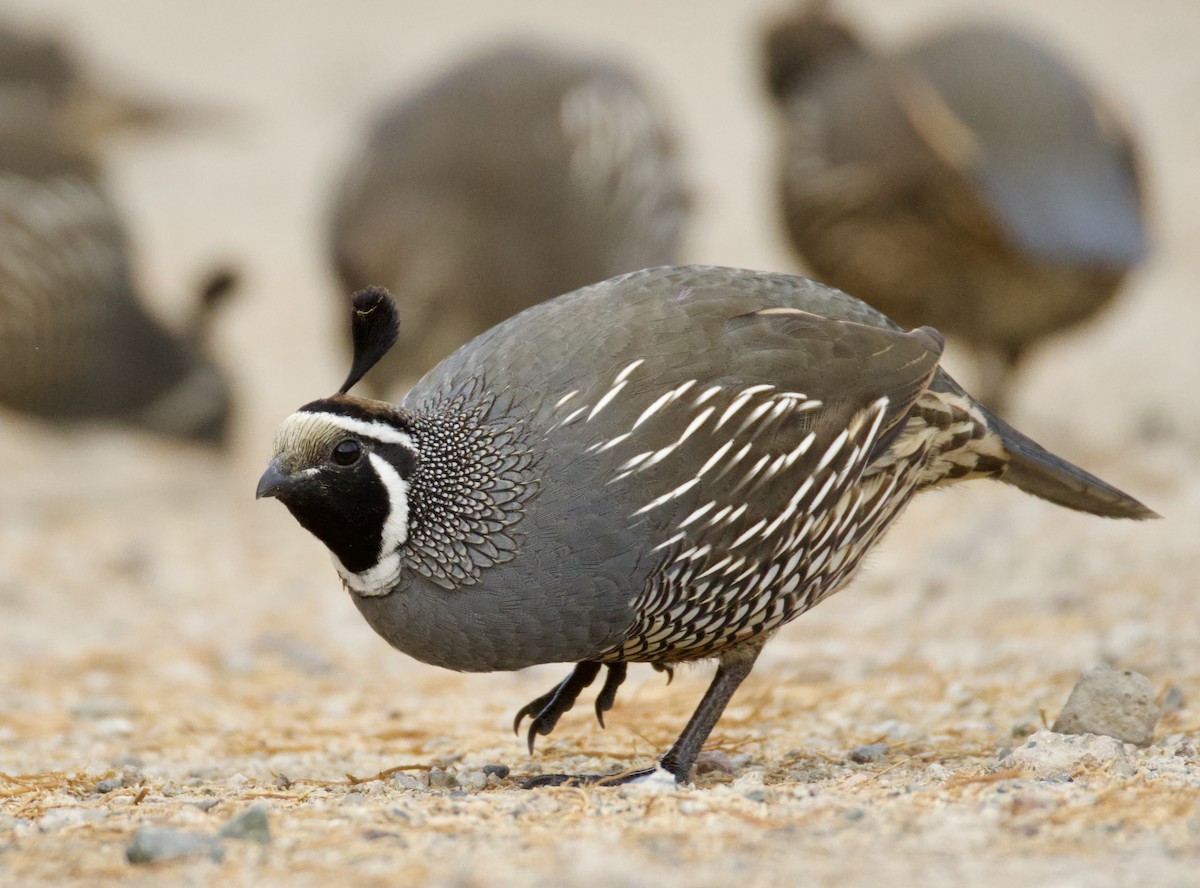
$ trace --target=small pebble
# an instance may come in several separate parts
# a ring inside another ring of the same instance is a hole
[[[201,833],[185,832],[165,827],[142,827],[135,831],[132,842],[126,849],[126,857],[129,862],[135,864],[162,861],[194,856],[205,856],[218,863],[224,859],[224,850],[219,842],[212,836]]]
[[[406,790],[424,791],[428,789],[427,785],[420,777],[406,773],[400,772],[392,775],[392,784],[395,789]]]
[[[1119,670],[1103,665],[1085,672],[1074,687],[1063,710],[1050,729],[1058,734],[1099,734],[1141,746],[1149,744],[1153,739],[1153,732],[1161,711],[1156,701],[1150,681],[1144,676],[1131,670]]]
[[[852,750],[849,754],[850,761],[861,764],[879,762],[886,756],[889,747],[884,743],[876,743],[858,747]]]
[[[430,788],[437,789],[451,789],[457,786],[457,780],[455,774],[449,771],[438,768],[432,768],[429,772],[428,778]]]
[[[226,823],[217,833],[217,837],[256,842],[263,845],[269,845],[272,839],[269,824],[268,806],[259,804],[252,806]]]
[[[693,774],[698,775],[713,773],[734,774],[736,770],[731,757],[726,753],[720,750],[702,751],[697,756],[693,768]]]
[[[1176,712],[1185,708],[1186,704],[1185,698],[1181,690],[1176,685],[1170,684],[1163,693],[1161,700],[1161,709],[1165,712]]]
[[[853,822],[863,819],[865,813],[863,809],[859,808],[853,808],[846,811],[843,816],[845,820]]]
[[[510,774],[510,767],[503,764],[486,764],[482,769],[484,774],[490,776],[495,776],[501,780],[506,779]]]
[[[104,779],[99,781],[96,786],[96,791],[100,793],[108,793],[116,790],[122,788],[123,782],[120,777],[113,777]]]
[[[479,792],[486,788],[488,781],[488,775],[482,770],[476,771],[467,771],[459,773],[456,778],[457,783],[459,787],[470,792]]]
[[[674,776],[659,765],[645,776],[636,778],[618,787],[617,795],[623,798],[636,798],[649,795],[662,795],[675,793],[681,790]],[[548,795],[539,798],[550,798]]]
[[[220,803],[221,799],[213,797],[189,802],[186,803],[204,812],[210,811]]]

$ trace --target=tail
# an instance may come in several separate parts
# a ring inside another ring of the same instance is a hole
[[[988,424],[1000,437],[1010,460],[999,479],[1024,491],[1064,507],[1104,517],[1142,520],[1161,517],[1136,499],[1078,467],[1050,453],[1032,440],[1014,429],[994,414],[984,409]]]

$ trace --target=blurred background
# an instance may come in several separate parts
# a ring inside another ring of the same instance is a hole
[[[165,774],[186,773],[198,756],[231,774],[229,738],[302,720],[328,738],[327,759],[300,768],[335,773],[362,750],[341,749],[339,724],[369,725],[380,710],[416,708],[412,691],[440,692],[438,726],[458,738],[460,716],[511,761],[524,755],[504,731],[508,716],[552,675],[458,678],[410,663],[373,636],[342,593],[326,554],[277,504],[252,499],[276,425],[298,405],[333,391],[345,375],[344,318],[327,244],[327,219],[336,184],[381,102],[420,85],[465,53],[506,36],[536,36],[625,64],[641,79],[672,125],[694,206],[681,251],[685,261],[801,272],[777,214],[774,192],[776,119],[762,81],[759,41],[764,24],[788,6],[778,0],[615,0],[594,4],[523,0],[429,3],[346,0],[337,4],[216,0],[1,0],[0,22],[59,37],[104,83],[220,111],[192,126],[112,135],[96,150],[109,192],[127,227],[131,266],[140,296],[164,323],[183,326],[194,311],[196,286],[217,265],[237,267],[241,284],[211,321],[214,358],[227,372],[234,397],[230,442],[221,452],[119,428],[61,427],[0,409],[0,749],[9,771],[35,771],[111,759],[122,745],[142,748],[186,719],[205,727],[188,751],[142,753]],[[911,661],[979,686],[1011,682],[1014,692],[998,722],[1024,717],[1064,696],[1074,672],[1109,658],[1200,698],[1200,626],[1197,621],[1200,424],[1200,102],[1200,7],[1192,0],[1003,0],[844,0],[836,6],[880,44],[895,44],[948,23],[991,17],[1025,27],[1064,54],[1121,110],[1141,140],[1148,198],[1150,254],[1111,307],[1031,354],[1008,412],[1015,426],[1140,498],[1168,519],[1147,525],[1107,524],[980,483],[915,504],[853,588],[785,629],[756,672],[814,684],[854,681]],[[854,727],[887,720],[868,705],[825,723],[819,707],[789,715],[796,745],[842,742]],[[97,735],[79,707],[111,700],[131,731]],[[704,676],[673,685],[685,714]],[[235,767],[251,775],[280,763],[248,754]],[[952,348],[947,363],[969,383],[973,369]],[[577,718],[563,736],[601,741]],[[379,744],[369,761],[386,767],[389,744]],[[605,743],[630,739],[610,726]],[[467,702],[488,699],[482,718]]]

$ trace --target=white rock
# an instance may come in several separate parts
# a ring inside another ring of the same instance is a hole
[[[1123,743],[1111,737],[1092,734],[1067,735],[1046,731],[1039,731],[1028,738],[1026,742],[998,762],[999,769],[1017,768],[1028,771],[1039,777],[1069,777],[1083,770],[1102,768],[1114,776],[1131,777],[1137,770]]]
[[[622,785],[619,790],[619,795],[624,798],[633,796],[656,795],[663,795],[678,792],[683,788],[677,782],[674,775],[658,765],[648,774]]]

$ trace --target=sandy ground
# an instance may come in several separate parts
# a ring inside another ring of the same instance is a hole
[[[298,404],[328,392],[342,375],[320,224],[331,180],[365,110],[380,97],[483,38],[528,30],[616,52],[641,69],[675,111],[700,202],[691,258],[721,264],[793,270],[767,205],[769,117],[756,87],[752,39],[771,3],[680,0],[591,4],[533,2],[299,4],[131,0],[4,0],[3,14],[68,27],[99,66],[166,93],[237,106],[241,115],[226,127],[113,146],[112,184],[128,212],[148,296],[167,316],[182,317],[190,288],[211,262],[231,258],[245,265],[248,285],[219,325],[222,351],[242,395],[237,442],[223,458],[116,431],[60,432],[5,415],[0,433],[0,884],[474,884],[761,885],[799,881],[819,885],[1200,885],[1200,546],[1198,279],[1200,275],[1200,9],[1193,0],[1009,2],[1004,15],[1038,26],[1123,100],[1143,131],[1155,205],[1155,256],[1111,312],[1031,362],[1014,415],[1020,427],[1146,500],[1168,520],[1134,526],[1069,514],[994,484],[977,484],[916,503],[852,588],[779,633],[708,745],[729,754],[736,773],[705,775],[695,788],[519,791],[508,781],[471,784],[483,764],[507,764],[515,775],[643,764],[673,739],[705,687],[709,669],[681,673],[669,687],[651,670],[636,668],[604,732],[590,720],[590,696],[531,757],[508,729],[515,710],[566,673],[558,666],[492,676],[456,676],[408,661],[370,633],[340,589],[324,551],[275,504],[252,500],[275,423]],[[1176,685],[1185,705],[1162,718],[1153,746],[1127,752],[1133,769],[1091,765],[1050,780],[1007,768],[998,756],[1059,711],[1078,672],[1105,660],[1144,672],[1159,691]],[[203,858],[133,867],[124,858],[134,830],[149,824],[210,833],[253,804],[267,805],[272,844],[226,842],[224,863]],[[889,37],[997,7],[944,0],[899,3],[846,2]],[[856,765],[848,751],[878,741],[888,745],[883,759]]]

